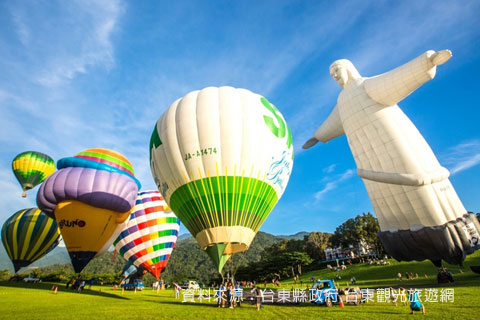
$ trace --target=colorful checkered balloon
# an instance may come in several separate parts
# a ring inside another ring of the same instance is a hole
[[[170,209],[161,195],[158,191],[144,191],[138,193],[136,203],[127,225],[114,242],[115,249],[128,261],[138,267],[142,266],[158,279],[161,273],[165,268],[172,251],[175,245],[179,231],[180,221]]]

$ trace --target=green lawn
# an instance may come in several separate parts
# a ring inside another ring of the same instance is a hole
[[[409,316],[409,307],[401,306],[396,307],[389,303],[375,302],[365,303],[359,306],[347,305],[343,309],[336,305],[331,308],[306,303],[298,305],[267,305],[258,313],[253,305],[243,304],[241,308],[231,309],[222,309],[216,308],[212,297],[212,302],[182,303],[182,299],[175,299],[172,289],[156,293],[149,289],[138,293],[113,291],[111,287],[104,287],[95,286],[81,294],[65,289],[64,283],[60,286],[58,294],[54,295],[50,290],[52,284],[45,283],[33,284],[0,282],[0,319],[7,319],[283,319],[287,318],[296,319],[318,318],[325,319],[384,319],[412,317],[421,317],[427,319],[478,319],[480,315],[480,275],[470,272],[469,265],[480,265],[480,251],[466,259],[464,273],[458,273],[458,267],[450,267],[456,282],[451,285],[436,285],[436,270],[430,262],[414,263],[403,263],[393,262],[390,266],[356,265],[338,273],[343,277],[339,284],[344,286],[353,274],[357,279],[357,284],[363,288],[397,286],[438,289],[439,301],[441,289],[449,288],[454,290],[454,302],[425,302],[427,314],[423,316],[419,313]],[[326,269],[305,273],[302,277],[304,288],[309,282],[310,277],[321,278],[332,278],[336,275]],[[395,275],[400,271],[403,275],[406,271],[420,274],[418,279],[398,281]],[[290,278],[282,281],[282,288],[293,288],[297,287]],[[423,277],[427,272],[429,279]]]

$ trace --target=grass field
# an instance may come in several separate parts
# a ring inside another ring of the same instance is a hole
[[[396,307],[389,303],[375,301],[361,304],[360,306],[348,305],[341,309],[337,304],[330,308],[309,303],[294,305],[267,305],[258,312],[254,305],[244,303],[240,308],[230,309],[217,308],[212,298],[211,302],[182,303],[182,299],[175,299],[173,290],[164,290],[157,293],[149,289],[137,293],[116,291],[108,286],[94,286],[80,294],[65,288],[65,284],[60,284],[58,294],[51,293],[52,283],[39,283],[35,284],[0,282],[0,319],[284,319],[288,318],[295,319],[400,319],[418,317],[429,319],[478,319],[480,315],[480,275],[471,273],[469,265],[480,265],[480,251],[466,259],[463,273],[459,273],[459,268],[455,266],[448,267],[454,274],[455,284],[436,285],[436,270],[430,262],[421,262],[404,263],[393,262],[388,266],[379,266],[363,264],[354,266],[337,273],[343,278],[336,283],[344,286],[351,276],[357,277],[357,283],[361,288],[392,287],[403,286],[407,288],[431,288],[438,289],[438,302],[426,302],[426,316],[417,313],[411,317],[408,306],[400,306]],[[318,270],[302,275],[303,287],[308,285],[311,277],[320,278],[334,278],[336,273],[326,270]],[[445,288],[454,289],[454,302],[440,302],[440,291]],[[419,279],[398,281],[395,276],[399,272],[403,273],[407,272],[418,273]],[[285,279],[282,283],[282,288],[298,288],[300,284],[296,284],[290,279]]]

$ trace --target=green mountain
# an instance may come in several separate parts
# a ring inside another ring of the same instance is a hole
[[[4,270],[6,269],[13,270],[13,266],[9,258],[3,245],[0,245],[0,270]]]
[[[42,267],[57,264],[64,264],[70,262],[70,258],[68,253],[65,247],[56,246],[56,248],[40,259],[31,264],[29,267],[20,269],[20,272],[28,272],[28,268],[38,267]],[[0,245],[0,270],[6,270],[4,269],[10,270],[13,274],[14,268],[3,245]]]
[[[310,233],[308,232],[302,231],[292,235],[282,235],[274,236],[278,239],[285,240],[303,240],[306,235],[307,237]]]
[[[166,268],[162,274],[162,279],[169,281],[197,280],[201,283],[207,284],[219,280],[221,277],[205,251],[202,250],[195,239],[190,234],[185,234],[180,237],[176,244]],[[283,240],[302,239],[309,233],[305,232],[300,232],[294,235],[284,236],[275,236],[261,231],[258,232],[249,249],[245,252],[235,254],[226,264],[223,270],[224,276],[235,274],[239,267],[245,266],[251,262],[256,262],[260,261],[264,252],[264,248],[272,246],[273,244]],[[67,251],[64,247],[58,247],[41,259],[37,261],[30,266],[21,270],[20,273],[27,274],[32,270],[36,270],[43,274],[51,274],[59,271],[74,274]],[[87,266],[82,273],[87,277],[94,275],[107,274],[115,274],[119,276],[126,261],[117,253],[109,251],[92,260]],[[3,246],[0,251],[0,270],[9,269],[13,274],[13,266],[8,257]],[[147,278],[152,281],[153,277]]]
[[[183,234],[179,236],[178,235],[177,241],[184,240],[189,238],[193,236],[189,233],[185,233]]]
[[[200,247],[195,239],[190,234],[183,234],[178,240],[166,268],[162,274],[162,279],[169,281],[179,281],[189,279],[195,280],[207,284],[220,277],[209,257]],[[234,274],[239,267],[247,265],[250,262],[257,262],[261,259],[264,248],[282,240],[289,239],[301,239],[309,233],[302,232],[289,236],[276,236],[262,232],[258,232],[250,247],[246,252],[235,254],[229,262],[224,266],[224,274]],[[51,273],[62,269],[68,272],[73,272],[68,254],[65,247],[58,247],[41,259],[32,264],[30,267],[40,267],[39,271],[43,273]],[[115,257],[113,252],[109,251],[91,261],[82,273],[93,274],[102,274],[113,273],[120,274],[126,261],[117,253]],[[7,269],[13,271],[13,267],[3,247],[0,249],[0,270]],[[27,267],[22,269],[19,273],[28,273],[31,269]]]
[[[169,281],[178,281],[186,279],[194,279],[206,283],[210,282],[213,279],[220,277],[214,265],[211,261],[206,252],[201,249],[197,242],[193,237],[178,241],[173,251],[167,266],[161,277]],[[282,240],[268,233],[258,232],[247,252],[235,254],[231,261],[227,262],[224,268],[224,273],[234,273],[237,268],[242,265],[246,265],[248,262],[259,261],[264,248],[270,246],[274,243]]]

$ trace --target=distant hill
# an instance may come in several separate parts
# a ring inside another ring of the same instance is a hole
[[[178,239],[169,261],[167,267],[162,274],[162,278],[168,281],[172,281],[188,279],[194,279],[206,283],[208,283],[219,276],[217,271],[207,254],[202,250],[195,239],[189,234],[183,234]],[[302,232],[292,235],[286,235],[276,236],[263,232],[258,232],[249,249],[245,252],[234,255],[233,263],[227,263],[224,270],[232,272],[239,266],[244,265],[250,262],[256,262],[260,260],[263,250],[278,241],[292,239],[303,239],[304,235],[308,235],[308,232]],[[84,272],[97,274],[112,273],[120,273],[125,262],[118,253],[113,258],[113,252],[110,251],[92,260],[86,267]],[[58,269],[72,270],[70,263],[70,259],[65,247],[58,247],[41,259],[32,264],[33,267],[39,267],[46,272],[51,272]],[[10,269],[13,273],[13,267],[3,246],[0,248],[0,269]],[[20,272],[28,272],[28,269],[23,268]]]
[[[3,245],[0,245],[0,270],[3,270],[8,269],[13,271],[13,266]]]
[[[171,281],[182,280],[189,278],[197,280],[206,283],[215,278],[219,277],[215,267],[206,253],[200,247],[197,242],[192,236],[186,239],[178,241],[173,251],[167,266],[162,277]],[[253,261],[259,261],[264,248],[270,246],[274,243],[282,240],[270,234],[262,232],[258,232],[249,249],[243,253],[236,254],[234,258],[234,265],[227,263],[225,267],[226,272],[230,268],[246,264]]]
[[[70,257],[66,248],[67,247],[63,247],[57,246],[56,248],[40,259],[34,262],[31,266],[34,267],[42,267],[55,264],[61,264],[70,263]]]
[[[302,231],[292,235],[282,235],[274,236],[278,239],[285,240],[293,240],[291,239],[299,240],[303,240],[305,236],[307,236],[311,233],[303,231]]]
[[[29,267],[42,267],[57,264],[61,264],[70,263],[70,258],[68,253],[65,247],[61,247],[57,246],[56,248],[40,259],[31,264]],[[0,270],[8,269],[12,272],[14,272],[13,264],[11,262],[5,249],[3,245],[0,245]],[[22,268],[19,272],[26,272],[27,268]]]
[[[184,240],[188,239],[189,238],[193,236],[189,233],[184,233],[186,234],[183,234],[179,236],[178,235],[177,241]]]

